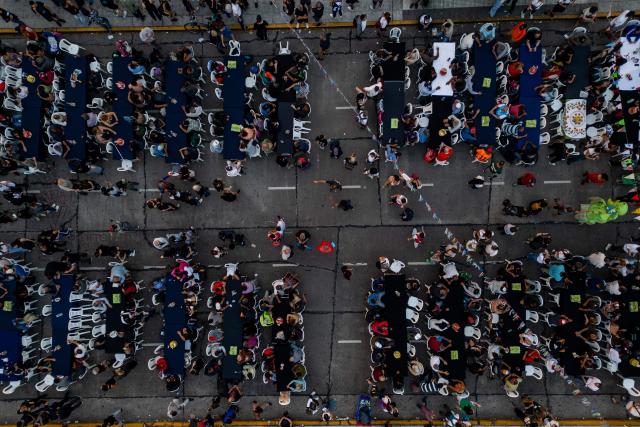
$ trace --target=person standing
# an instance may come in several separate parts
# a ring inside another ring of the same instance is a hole
[[[378,20],[376,23],[377,36],[380,37],[386,35],[388,26],[391,22],[391,13],[389,12],[385,12]]]
[[[30,8],[34,14],[39,15],[46,20],[50,22],[55,22],[58,26],[62,26],[62,23],[65,23],[66,21],[53,12],[46,6],[45,6],[43,2],[39,1],[29,1]]]
[[[186,406],[191,400],[190,398],[175,398],[170,401],[167,410],[167,415],[170,419],[174,419],[178,415],[178,411]]]
[[[318,58],[319,60],[323,60],[326,54],[330,47],[331,39],[331,33],[329,32],[325,32],[323,31],[320,38],[320,52]]]
[[[342,0],[332,0],[331,7],[332,5],[332,18],[336,18],[337,15],[341,16],[343,15],[342,10]]]
[[[154,0],[141,0],[144,7],[144,8],[152,19],[153,20],[162,20],[162,16],[154,2]]]
[[[322,17],[324,12],[324,6],[322,2],[321,1],[317,1],[315,5],[313,6],[311,10],[312,12],[312,16],[316,26],[320,26]]]
[[[567,7],[575,3],[576,0],[558,0],[556,4],[552,9],[545,13],[549,16],[554,17],[556,13],[557,15],[566,11]]]
[[[382,6],[383,0],[372,0],[372,5],[369,7],[372,9],[381,8]]]
[[[505,0],[495,0],[494,3],[490,9],[489,13],[490,17],[494,17],[498,11],[502,6],[505,2]]]
[[[246,30],[246,29],[242,15],[242,8],[240,2],[240,0],[235,0],[231,5],[233,17],[236,19],[240,26],[242,30]]]
[[[300,29],[300,24],[304,24],[307,29],[309,28],[308,19],[308,9],[306,5],[301,2],[296,8],[294,12],[294,13],[296,20],[296,29]]]
[[[529,19],[532,19],[534,15],[544,4],[544,0],[530,0],[530,2],[527,6],[521,13],[521,18],[524,19],[526,13],[529,13]]]
[[[268,22],[262,19],[261,15],[257,15],[256,20],[256,21],[253,26],[253,28],[256,32],[256,36],[261,40],[267,40],[267,32]]]
[[[112,26],[110,22],[107,18],[100,16],[98,11],[90,6],[89,23],[95,23],[100,26],[104,28],[108,33],[108,38],[111,39],[113,38],[112,30]]]
[[[367,24],[366,14],[361,14],[356,17],[353,22],[355,29],[355,36],[357,40],[362,40],[362,35],[364,32],[366,28]]]

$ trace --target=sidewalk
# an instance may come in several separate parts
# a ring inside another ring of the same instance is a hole
[[[367,14],[369,26],[373,26],[378,18],[385,12],[390,11],[394,20],[415,20],[424,13],[429,14],[435,19],[449,18],[470,20],[474,19],[480,22],[490,21],[488,12],[494,0],[428,0],[428,8],[410,9],[411,0],[383,0],[382,7],[371,10],[371,0],[360,0],[355,5],[354,10],[348,10],[347,5],[343,0],[343,16],[331,17],[330,0],[320,0],[325,6],[322,22],[327,23],[337,22],[350,24],[358,14]],[[62,32],[67,28],[76,28],[85,26],[63,9],[55,6],[52,2],[45,2],[48,7],[66,21],[63,27],[55,27],[55,25],[32,13],[27,0],[12,2],[5,0],[0,6],[12,12],[33,28],[57,28]],[[152,21],[148,15],[144,22],[134,17],[118,17],[112,11],[101,6],[98,0],[94,0],[94,7],[99,11],[100,15],[107,18],[114,27],[167,26],[181,27],[191,20],[181,1],[172,0],[172,7],[177,16],[177,21],[172,21],[166,18],[162,21]],[[244,21],[246,25],[252,24],[259,13],[270,24],[288,24],[288,17],[282,13],[281,0],[249,0],[249,8],[243,12]],[[640,0],[617,0],[607,1],[577,0],[576,4],[566,10],[565,15],[578,14],[588,5],[599,4],[601,13],[608,14],[610,5],[613,14],[627,8],[640,8]],[[198,11],[199,22],[204,23],[209,15],[209,8],[203,8]],[[528,1],[519,0],[513,15],[517,20],[521,11]],[[555,4],[555,0],[549,0],[537,16],[541,16]],[[14,25],[0,20],[0,29],[13,29]],[[223,17],[228,24],[237,23],[233,18]],[[500,18],[508,16],[501,11],[496,16]],[[312,0],[310,4],[315,5],[317,0]],[[257,1],[258,8],[254,7]]]

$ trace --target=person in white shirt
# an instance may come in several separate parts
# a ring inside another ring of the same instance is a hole
[[[508,223],[510,224],[505,224],[503,230],[504,230],[504,234],[508,236],[512,236],[515,235],[518,229],[518,228],[516,225],[512,224]]]
[[[376,26],[377,30],[377,37],[381,37],[386,34],[386,31],[388,26],[391,21],[391,15],[389,12],[385,12],[379,19],[377,22]]]
[[[529,4],[521,13],[521,18],[525,19],[525,14],[529,12],[529,19],[532,19],[534,14],[544,5],[544,0],[531,0]]]
[[[608,25],[603,31],[605,35],[609,38],[613,38],[613,32],[621,30],[628,21],[634,17],[634,12],[630,10],[625,10],[616,17],[611,20]]]
[[[237,20],[240,25],[242,30],[245,30],[244,22],[242,16],[242,9],[240,5],[240,1],[236,0],[236,1],[232,3],[231,8],[232,6],[232,14]]]
[[[186,406],[191,400],[190,398],[175,398],[170,401],[167,410],[167,414],[168,418],[173,419],[178,415],[178,411]]]

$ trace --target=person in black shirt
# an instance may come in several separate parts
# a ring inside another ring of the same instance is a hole
[[[39,1],[29,1],[30,7],[34,14],[39,15],[46,20],[50,22],[56,22],[57,26],[62,26],[62,22],[63,23],[67,22],[54,13],[46,6],[45,6],[43,2]]]
[[[253,27],[259,40],[267,40],[267,32],[268,22],[262,19],[261,15],[257,15],[256,20],[256,21],[253,26]]]

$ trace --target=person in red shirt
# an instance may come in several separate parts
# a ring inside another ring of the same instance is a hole
[[[608,180],[608,176],[606,173],[602,173],[588,172],[588,171],[583,174],[583,178],[581,184],[583,185],[589,183],[597,184],[600,185],[605,184]]]
[[[515,182],[514,186],[521,186],[532,187],[535,185],[536,181],[535,175],[533,173],[527,172],[518,178],[516,184]]]

